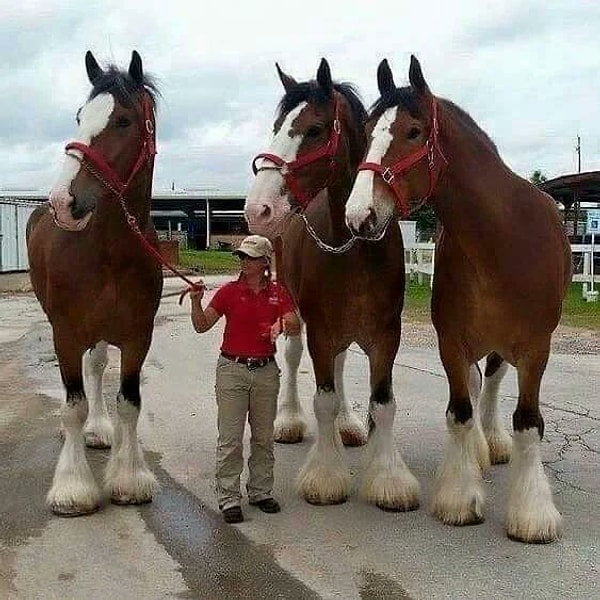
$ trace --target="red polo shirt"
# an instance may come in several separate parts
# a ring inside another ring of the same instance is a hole
[[[269,282],[267,286],[256,293],[249,288],[244,279],[240,277],[218,289],[209,305],[220,315],[225,315],[226,321],[221,352],[236,356],[261,358],[273,355],[275,351],[275,346],[270,340],[270,328],[280,316],[295,310],[294,305],[286,289],[275,282]]]

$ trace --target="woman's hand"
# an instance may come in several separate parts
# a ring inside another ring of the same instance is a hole
[[[199,280],[187,288],[180,294],[179,299],[179,305],[182,305],[185,296],[189,294],[192,303],[198,302],[202,299],[204,295],[205,285],[203,280]]]

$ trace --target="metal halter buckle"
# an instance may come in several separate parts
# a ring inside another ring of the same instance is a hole
[[[388,168],[390,167],[386,167],[384,171],[382,173],[382,178],[386,184],[390,185],[394,178],[394,173]]]

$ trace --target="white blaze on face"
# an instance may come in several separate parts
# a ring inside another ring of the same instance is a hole
[[[81,153],[72,149],[65,157],[62,170],[50,193],[49,199],[55,213],[55,218],[64,228],[76,230],[83,229],[92,214],[89,214],[81,220],[74,220],[69,207],[73,201],[70,191],[71,184],[82,166],[77,157],[81,158]],[[79,123],[75,141],[90,145],[93,139],[104,130],[114,109],[115,102],[112,95],[105,93],[97,96],[81,108],[79,116]]]
[[[353,189],[346,205],[346,220],[356,231],[368,216],[371,208],[375,210],[378,220],[381,221],[388,217],[393,209],[393,203],[388,203],[379,198],[374,197],[374,182],[375,172],[366,170],[358,172]],[[372,132],[369,149],[365,161],[380,164],[388,151],[393,139],[390,129],[396,118],[397,107],[393,107],[386,110],[377,122]]]
[[[267,235],[280,227],[282,221],[291,208],[287,195],[281,193],[284,183],[283,177],[278,169],[267,168],[258,172],[253,185],[246,200],[245,213],[251,229],[254,232]],[[278,156],[287,162],[297,159],[298,150],[303,140],[303,135],[293,135],[293,123],[308,104],[303,101],[286,116],[279,130],[274,136],[269,148],[268,153]],[[274,166],[272,162],[267,159],[262,159],[257,162],[257,168]]]

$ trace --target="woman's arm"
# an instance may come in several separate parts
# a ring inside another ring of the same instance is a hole
[[[190,291],[191,307],[191,317],[192,323],[196,332],[201,333],[208,331],[216,323],[220,316],[215,310],[215,309],[209,306],[204,310],[201,303],[204,293],[204,287],[202,285]]]

